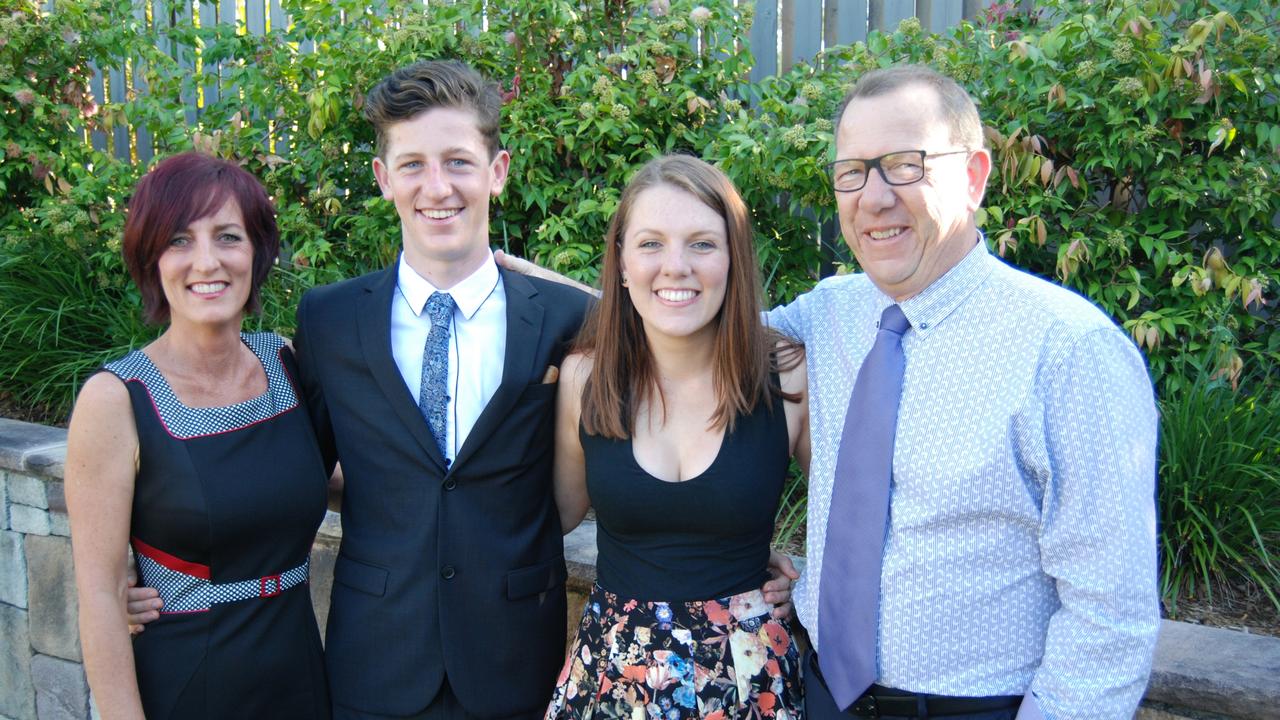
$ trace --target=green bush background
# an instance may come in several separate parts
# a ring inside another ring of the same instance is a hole
[[[638,1],[511,0],[490,9],[484,26],[481,0],[430,6],[393,0],[377,15],[362,1],[284,2],[295,23],[258,37],[229,26],[162,30],[114,0],[58,3],[56,12],[42,15],[31,0],[0,1],[0,394],[64,417],[79,385],[95,366],[153,338],[119,257],[123,206],[145,166],[91,149],[84,130],[144,127],[160,156],[194,147],[235,159],[261,178],[277,203],[285,250],[264,294],[264,313],[248,323],[290,334],[294,304],[305,288],[388,265],[400,244],[394,210],[379,197],[370,170],[372,131],[359,115],[363,92],[396,66],[425,57],[461,57],[499,82],[510,95],[504,114],[504,143],[513,155],[511,182],[491,214],[494,244],[590,283],[596,276],[604,228],[632,168],[658,153],[687,150],[718,164],[735,180],[752,209],[769,303],[783,302],[810,287],[822,271],[853,265],[833,223],[834,202],[822,166],[831,159],[832,111],[848,84],[867,69],[904,61],[927,63],[963,82],[980,104],[996,166],[980,220],[991,248],[1013,263],[1086,293],[1128,331],[1149,359],[1164,415],[1160,489],[1164,583],[1170,599],[1247,579],[1275,602],[1280,578],[1280,392],[1277,387],[1280,335],[1273,310],[1280,273],[1280,103],[1280,33],[1276,13],[1255,2],[1147,0],[1053,0],[1032,16],[1001,5],[943,35],[926,34],[915,19],[852,46],[836,47],[780,76],[749,82],[751,9],[723,0],[672,0],[664,13]],[[87,92],[91,65],[132,72],[138,92],[98,107]],[[188,125],[188,107],[217,65],[225,91]],[[803,519],[803,484],[790,486],[782,534],[795,533]],[[198,56],[201,69],[193,73],[172,59]]]

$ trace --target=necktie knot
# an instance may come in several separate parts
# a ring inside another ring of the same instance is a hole
[[[901,336],[911,327],[910,321],[906,317],[899,304],[891,304],[883,311],[879,325],[880,330],[886,330]]]
[[[454,302],[450,294],[436,291],[432,293],[426,304],[426,312],[433,326],[440,324],[447,324],[451,317],[454,306]]]

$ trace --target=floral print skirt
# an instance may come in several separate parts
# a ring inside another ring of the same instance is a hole
[[[698,717],[707,720],[798,720],[804,716],[798,652],[788,623],[771,618],[772,607],[758,589],[723,599],[691,602],[647,602],[619,597],[596,585],[587,601],[583,616],[546,714],[547,720],[571,719],[680,720]]]

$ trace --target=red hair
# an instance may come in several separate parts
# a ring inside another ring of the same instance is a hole
[[[187,152],[167,158],[158,164],[140,180],[129,203],[123,241],[123,258],[142,296],[145,320],[150,323],[163,323],[169,319],[169,304],[164,294],[158,271],[158,262],[175,234],[185,229],[193,222],[217,212],[228,199],[234,199],[240,208],[244,227],[254,251],[251,289],[245,308],[246,312],[256,312],[260,307],[259,290],[279,253],[279,237],[274,208],[263,186],[251,173],[228,161],[194,152]]]

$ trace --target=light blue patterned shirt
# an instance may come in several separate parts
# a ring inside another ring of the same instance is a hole
[[[1129,339],[1099,310],[1079,295],[1004,264],[979,243],[959,264],[901,307],[912,325],[903,340],[906,368],[896,436],[890,516],[882,570],[878,683],[903,690],[961,696],[1020,695],[1030,690],[1047,718],[1131,718],[1146,686],[1159,622],[1154,507],[1156,412],[1144,361]],[[834,470],[847,406],[860,365],[873,343],[880,314],[892,301],[863,274],[828,278],[792,303],[769,312],[770,325],[806,343],[812,432],[806,568],[796,587],[796,610],[819,650],[818,597]]]

